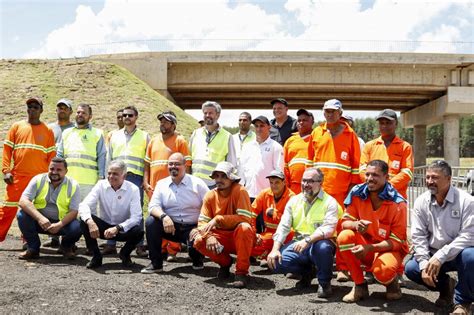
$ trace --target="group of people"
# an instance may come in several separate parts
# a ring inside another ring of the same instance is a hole
[[[364,144],[352,127],[353,119],[343,113],[342,103],[336,99],[327,100],[322,107],[325,121],[314,128],[314,115],[306,109],[298,110],[296,119],[288,115],[288,101],[280,98],[271,101],[274,119],[260,116],[253,119],[247,111],[239,115],[239,131],[234,136],[217,123],[223,109],[217,102],[209,101],[202,104],[203,126],[195,130],[188,141],[176,131],[177,117],[172,111],[164,111],[157,116],[161,133],[153,138],[137,126],[138,110],[131,105],[117,112],[118,129],[104,137],[103,131],[91,126],[92,108],[87,104],[78,104],[74,124],[70,120],[73,110],[71,101],[63,98],[57,102],[57,122],[48,126],[39,120],[44,106],[39,97],[26,100],[28,120],[12,124],[4,143],[2,166],[6,188],[5,200],[0,210],[0,241],[4,240],[15,214],[27,249],[19,255],[19,259],[35,259],[39,257],[41,243],[38,232],[61,237],[60,250],[66,258],[75,258],[75,242],[83,235],[92,258],[86,265],[91,269],[101,267],[104,250],[116,250],[115,242],[125,242],[119,253],[123,266],[132,266],[131,253],[136,248],[138,255],[148,256],[151,263],[140,271],[146,274],[163,272],[164,259],[172,261],[182,244],[187,247],[193,270],[204,269],[204,256],[219,265],[218,279],[231,279],[231,268],[235,261],[235,276],[229,285],[238,288],[246,287],[251,279],[248,274],[252,258],[275,272],[296,276],[298,289],[310,287],[314,278],[318,279],[317,296],[324,299],[332,295],[331,281],[335,262],[338,282],[353,280],[355,286],[343,298],[343,302],[356,302],[369,296],[368,275],[386,287],[386,299],[393,300],[403,298],[398,278],[404,273],[410,279],[440,293],[435,305],[445,307],[454,305],[454,313],[467,314],[474,298],[474,275],[468,271],[474,266],[474,198],[451,185],[451,167],[444,161],[435,161],[428,166],[426,174],[427,192],[418,197],[411,212],[411,247],[407,231],[407,189],[413,174],[412,145],[396,136],[397,116],[393,110],[385,109],[376,116],[381,136]],[[143,213],[144,194],[149,197],[148,218]],[[99,238],[108,240],[102,252],[97,242]],[[457,282],[448,275],[449,271],[458,271]],[[403,261],[412,247],[412,256],[404,267]],[[149,253],[144,251],[145,237]]]

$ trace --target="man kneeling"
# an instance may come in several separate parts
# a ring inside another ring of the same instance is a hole
[[[126,242],[119,254],[122,264],[126,267],[131,267],[133,264],[130,257],[130,254],[143,237],[144,232],[141,225],[142,213],[139,190],[137,186],[125,180],[127,173],[127,168],[125,164],[122,160],[113,160],[108,167],[107,180],[101,180],[95,185],[91,191],[79,206],[79,213],[82,220],[81,226],[88,250],[93,253],[93,257],[86,267],[92,269],[102,266],[102,256],[97,243],[97,238],[120,241]],[[96,210],[98,202],[100,205],[100,217],[96,215]]]
[[[323,172],[317,168],[309,168],[304,171],[301,183],[303,192],[291,198],[287,204],[276,232],[273,237],[274,241],[273,248],[267,258],[268,266],[278,273],[286,273],[301,274],[302,278],[297,284],[298,288],[310,287],[314,273],[313,268],[317,268],[318,288],[318,297],[325,298],[332,294],[331,280],[334,257],[336,247],[335,242],[335,232],[338,219],[342,214],[342,210],[335,199],[321,189],[324,176]],[[286,238],[292,227],[295,235],[291,242],[283,246]]]

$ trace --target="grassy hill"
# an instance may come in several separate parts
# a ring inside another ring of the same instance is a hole
[[[75,105],[82,103],[92,104],[93,110],[92,122],[94,126],[102,129],[107,132],[116,128],[115,121],[115,111],[128,105],[135,105],[139,111],[138,126],[153,135],[159,134],[159,126],[156,115],[164,110],[171,110],[176,113],[178,120],[177,130],[187,138],[198,125],[197,121],[174,104],[150,88],[147,84],[140,80],[127,70],[119,66],[108,63],[78,59],[65,60],[0,60],[0,106],[2,110],[0,117],[0,139],[4,139],[6,133],[13,122],[26,118],[26,111],[25,100],[31,96],[41,96],[45,105],[42,120],[46,122],[52,122],[56,120],[55,105],[58,99],[65,97],[71,99]]]

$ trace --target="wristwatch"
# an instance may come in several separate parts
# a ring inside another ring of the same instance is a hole
[[[119,232],[123,232],[124,230],[123,225],[122,227],[119,223],[117,226],[116,224],[116,227],[118,231]]]
[[[161,216],[160,214],[160,220],[162,220],[167,216],[169,216],[165,213],[164,212]]]
[[[307,244],[310,244],[311,242],[311,237],[310,236],[306,236],[304,239]]]

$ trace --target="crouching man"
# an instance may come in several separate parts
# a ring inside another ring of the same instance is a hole
[[[335,199],[323,191],[321,187],[324,179],[324,173],[319,168],[309,168],[304,171],[301,183],[303,192],[291,198],[287,204],[280,222],[273,237],[274,243],[273,248],[267,258],[268,266],[278,273],[290,273],[302,275],[302,279],[297,283],[297,288],[309,288],[314,274],[313,270],[316,266],[319,286],[317,293],[318,297],[326,298],[332,295],[331,279],[336,246],[335,242],[337,221],[342,214],[342,210]],[[292,227],[295,235],[292,241],[283,247],[285,240],[290,231]]]
[[[119,254],[123,266],[130,267],[133,265],[130,254],[143,237],[144,232],[141,225],[142,213],[139,188],[131,182],[125,180],[127,173],[127,168],[125,164],[122,160],[114,160],[109,165],[107,175],[107,180],[101,180],[95,185],[91,191],[79,206],[79,212],[81,219],[81,226],[88,250],[93,253],[92,259],[87,263],[86,267],[90,269],[99,268],[102,264],[102,256],[97,243],[97,238],[126,242]],[[100,216],[96,215],[97,204],[100,204]]]
[[[67,163],[63,158],[55,157],[50,163],[48,173],[39,174],[32,178],[22,195],[19,202],[19,206],[21,209],[17,215],[18,224],[21,232],[26,240],[28,249],[20,254],[19,259],[25,260],[38,258],[41,244],[38,233],[53,235],[63,235],[61,249],[65,258],[71,259],[75,257],[73,249],[75,244],[79,239],[81,235],[81,231],[77,217],[80,196],[79,187],[76,181],[66,176],[67,170]]]

